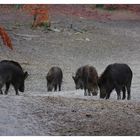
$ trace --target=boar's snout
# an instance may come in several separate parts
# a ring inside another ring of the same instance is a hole
[[[51,92],[53,89],[53,85],[48,83],[47,88],[48,92]]]
[[[48,88],[48,92],[52,91],[52,89],[50,88]]]
[[[24,92],[24,87],[20,87],[19,90],[20,92]]]

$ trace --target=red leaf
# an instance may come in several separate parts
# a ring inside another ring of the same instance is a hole
[[[13,49],[12,43],[10,38],[8,34],[5,30],[4,28],[0,27],[0,35],[3,41],[3,44],[11,49]]]

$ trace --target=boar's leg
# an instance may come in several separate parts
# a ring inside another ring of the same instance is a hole
[[[54,87],[54,91],[57,91],[57,84],[55,84]]]
[[[6,88],[5,93],[7,96],[8,92],[10,86],[10,83],[6,83]]]
[[[84,96],[87,96],[87,93],[85,89],[84,94]]]
[[[127,100],[130,100],[131,98],[131,92],[130,85],[127,85],[126,87],[128,96],[127,94]]]
[[[84,82],[83,85],[84,83],[84,96],[90,96],[90,89],[88,83]],[[87,92],[88,89],[88,94]]]
[[[114,88],[110,88],[109,90],[108,88],[106,95],[106,99],[109,99],[112,91],[113,89]]]
[[[126,97],[126,92],[125,85],[122,89],[123,95],[122,99],[123,101]]]
[[[18,90],[18,86],[17,85],[13,85],[17,96],[18,94],[19,96]]]
[[[0,85],[0,94],[3,94],[2,88],[3,86],[2,82]]]
[[[87,89],[85,85],[84,88],[84,96],[87,96]]]
[[[88,96],[91,96],[91,92],[89,88],[88,91]]]
[[[130,89],[129,87],[127,92],[128,92],[127,100],[130,100],[131,98]]]
[[[119,87],[115,88],[115,89],[117,93],[117,100],[120,100],[121,99],[121,95],[120,91],[121,91]]]
[[[59,84],[59,91],[61,91],[61,84]]]
[[[0,94],[3,94],[2,88],[0,91]]]
[[[107,92],[106,99],[107,99],[111,98],[110,97],[111,92],[109,92],[108,94]]]
[[[121,92],[122,88],[119,84],[118,86],[118,82],[117,84],[115,81],[114,86],[117,93],[117,100],[120,100],[121,98]]]

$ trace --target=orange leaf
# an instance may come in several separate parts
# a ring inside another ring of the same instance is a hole
[[[13,49],[12,43],[10,38],[8,34],[5,30],[4,28],[0,27],[0,35],[3,41],[3,44],[11,49]]]

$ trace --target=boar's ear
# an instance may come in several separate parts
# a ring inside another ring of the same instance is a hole
[[[24,73],[24,78],[25,80],[28,76],[29,75],[27,71]]]

